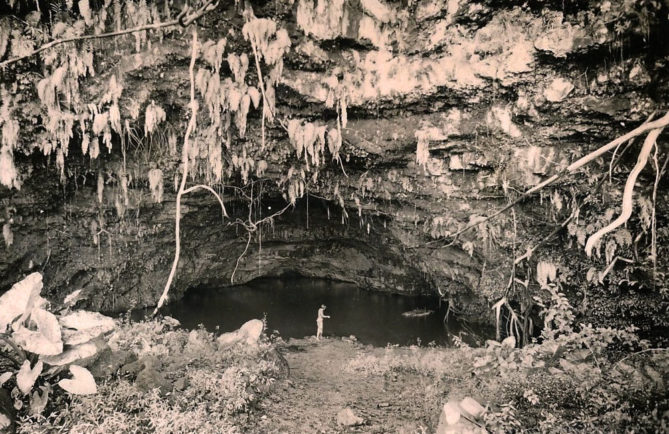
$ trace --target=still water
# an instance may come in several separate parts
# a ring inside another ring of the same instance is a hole
[[[325,314],[332,317],[324,320],[324,337],[354,336],[363,343],[379,346],[390,344],[411,345],[420,341],[423,346],[433,342],[438,345],[449,345],[453,335],[459,335],[466,341],[475,340],[471,330],[465,332],[462,325],[451,322],[447,328],[444,324],[445,306],[440,307],[437,298],[402,296],[363,290],[350,283],[300,277],[274,277],[258,279],[243,285],[225,288],[210,288],[200,287],[189,290],[183,298],[164,307],[160,312],[178,319],[184,328],[191,329],[201,324],[208,330],[224,332],[234,330],[250,319],[266,316],[269,332],[277,330],[284,339],[291,337],[298,338],[315,335],[317,311],[321,304],[328,305]],[[435,311],[424,317],[406,317],[401,314],[414,309],[426,309]]]

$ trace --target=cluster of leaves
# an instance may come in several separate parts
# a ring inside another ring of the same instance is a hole
[[[178,322],[169,317],[147,321],[136,322],[124,321],[109,337],[109,345],[114,353],[123,354],[131,353],[152,377],[159,376],[174,384],[180,381],[184,386],[173,393],[157,388],[146,389],[139,384],[140,380],[123,368],[99,386],[97,394],[73,399],[67,407],[57,409],[45,417],[24,419],[20,431],[34,433],[60,431],[101,433],[116,432],[131,432],[144,433],[153,432],[176,433],[201,432],[241,432],[245,420],[239,415],[248,411],[268,394],[280,371],[276,359],[272,358],[275,347],[263,338],[256,347],[240,344],[221,350],[215,340],[215,336],[203,329],[188,331],[176,328]]]
[[[543,420],[541,430],[564,428],[618,430],[622,429],[651,428],[661,423],[663,409],[669,404],[663,396],[664,381],[659,371],[667,368],[664,354],[633,367],[616,362],[618,351],[647,350],[647,342],[640,340],[634,327],[619,329],[592,326],[588,324],[574,325],[574,314],[571,305],[556,283],[555,268],[548,265],[539,270],[538,278],[549,299],[545,304],[544,315],[545,322],[541,343],[534,342],[521,349],[515,349],[515,338],[510,337],[501,343],[488,341],[485,352],[474,360],[477,375],[498,377],[503,399],[510,399],[507,405],[501,407],[491,421],[506,429],[513,423],[522,422],[523,427],[534,418]],[[519,415],[515,422],[510,409],[520,409],[531,414]],[[626,377],[621,371],[621,365],[635,374]],[[575,418],[570,409],[579,409],[579,414]]]
[[[14,385],[11,394],[14,400],[14,407],[18,410],[25,409],[27,413],[38,416],[43,412],[48,402],[49,395],[53,390],[53,379],[59,377],[67,367],[73,378],[64,378],[57,382],[58,386],[72,394],[92,394],[96,392],[96,384],[90,372],[79,364],[97,354],[102,344],[102,336],[116,327],[115,321],[98,313],[83,311],[72,311],[67,307],[57,315],[50,312],[46,309],[48,302],[39,295],[42,288],[42,277],[40,273],[33,273],[15,285],[0,297],[0,328],[3,332],[0,336],[0,355],[8,370],[0,374],[0,386],[6,387]],[[76,303],[78,294],[73,294],[66,299],[66,306]]]

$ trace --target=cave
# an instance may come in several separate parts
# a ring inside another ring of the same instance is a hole
[[[0,6],[0,308],[0,431],[41,432],[85,429],[75,418],[107,407],[94,399],[78,401],[66,394],[84,369],[98,380],[98,397],[110,397],[106,383],[146,399],[157,388],[155,405],[122,412],[122,429],[105,419],[99,430],[154,432],[206,432],[207,423],[222,432],[389,432],[546,431],[656,431],[669,426],[667,345],[669,341],[667,126],[669,122],[669,3],[665,0],[604,1],[384,0],[142,0],[114,1],[14,0]],[[68,315],[79,315],[99,325],[76,338]],[[176,408],[179,397],[189,397],[197,417]],[[174,426],[163,426],[157,408],[173,415]],[[232,303],[242,293],[257,310]],[[218,420],[201,415],[209,407],[218,409]],[[76,350],[79,355],[65,364],[61,355]],[[326,328],[314,337],[316,315]],[[77,404],[62,419],[56,416],[70,403]],[[389,334],[375,335],[374,320]],[[295,368],[290,381],[280,366]],[[193,390],[221,386],[200,396]],[[412,313],[426,318],[401,322]],[[241,338],[259,327],[259,337]],[[384,312],[365,317],[365,308]]]

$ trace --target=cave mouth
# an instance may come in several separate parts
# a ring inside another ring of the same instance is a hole
[[[414,344],[448,346],[452,345],[454,335],[471,345],[477,346],[491,335],[489,330],[466,325],[452,318],[446,325],[443,320],[447,309],[435,296],[415,295],[402,295],[369,291],[347,282],[301,276],[295,272],[286,272],[278,276],[257,278],[245,284],[229,287],[207,285],[190,288],[183,297],[164,307],[160,312],[179,320],[185,329],[195,329],[202,325],[209,331],[221,333],[235,330],[249,319],[266,317],[268,335],[276,331],[283,339],[315,336],[317,311],[321,304],[327,305],[326,313],[331,319],[325,319],[324,337],[344,337],[355,336],[361,343],[384,347],[389,344],[409,345]],[[429,315],[413,317],[402,314],[412,311],[421,315],[424,310],[432,311]]]

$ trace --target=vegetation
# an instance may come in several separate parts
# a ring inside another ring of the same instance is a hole
[[[40,415],[49,403],[49,397],[56,383],[55,378],[64,377],[64,372],[67,367],[73,378],[64,378],[57,382],[60,389],[76,395],[95,394],[96,384],[90,372],[79,364],[95,356],[98,351],[99,337],[114,328],[114,320],[98,313],[78,310],[72,312],[67,305],[57,316],[45,309],[48,302],[40,296],[42,285],[42,276],[38,273],[34,273],[16,284],[0,298],[0,330],[4,330],[0,337],[0,341],[3,345],[0,349],[0,368],[3,372],[0,376],[0,385],[13,386],[12,391],[13,404],[16,409],[26,409],[30,415]],[[68,298],[68,304],[72,304],[77,295]],[[0,428],[6,427],[7,421],[3,420]]]
[[[358,74],[328,64],[328,76],[316,86],[318,110],[306,117],[292,113],[289,91],[281,92],[285,58],[295,42],[281,19],[285,5],[274,4],[274,16],[257,16],[250,2],[238,1],[223,13],[219,1],[13,1],[1,6],[0,29],[0,183],[5,191],[17,192],[32,176],[31,154],[56,172],[64,190],[94,179],[96,217],[85,223],[99,252],[106,234],[111,257],[113,235],[108,229],[109,216],[125,221],[148,201],[160,203],[175,190],[175,254],[154,315],[167,300],[180,265],[183,197],[198,190],[214,196],[221,208],[221,222],[240,230],[244,248],[229,278],[234,282],[239,263],[255,239],[261,249],[263,228],[269,229],[276,218],[314,191],[342,209],[342,223],[348,219],[346,205],[355,207],[368,235],[373,229],[362,213],[378,204],[364,204],[366,190],[397,181],[403,195],[413,195],[416,184],[431,190],[445,169],[465,171],[462,154],[434,158],[446,139],[455,135],[477,144],[484,128],[525,146],[529,161],[544,158],[523,134],[522,120],[538,117],[536,105],[558,103],[577,90],[572,82],[557,76],[532,101],[523,95],[522,83],[509,77],[531,71],[535,52],[558,59],[581,56],[573,49],[580,44],[609,48],[620,61],[619,75],[638,81],[647,73],[641,61],[625,70],[625,38],[648,43],[668,7],[655,0],[604,2],[567,20],[572,4],[536,17],[526,10],[543,4],[510,8],[484,25],[485,8],[472,8],[472,22],[482,21],[475,43],[457,26],[429,36],[424,57],[449,50],[438,41],[458,48],[438,59],[453,69],[451,80],[457,90],[491,87],[493,104],[484,109],[485,126],[460,132],[461,112],[449,111],[446,128],[432,127],[426,119],[411,135],[411,158],[400,163],[416,173],[398,179],[365,173],[350,182],[343,162],[355,152],[344,153],[351,108],[367,111],[369,89],[376,97],[394,97],[396,89],[448,88],[429,74],[444,65],[410,69],[401,32],[414,25],[415,2],[402,12],[376,1],[354,3],[365,13],[353,28],[365,37],[350,40],[347,1],[299,1],[294,6],[298,31],[321,38],[300,50],[313,54],[327,45],[359,45],[373,53],[362,61],[357,50],[345,62],[368,68]],[[591,152],[579,151],[539,174],[547,175],[530,189],[510,182],[502,165],[515,161],[494,162],[476,184],[492,181],[504,205],[458,218],[449,215],[414,215],[415,240],[401,246],[407,262],[451,248],[478,260],[494,249],[510,257],[492,273],[483,259],[477,289],[497,325],[496,339],[477,349],[417,349],[408,355],[390,348],[385,358],[360,358],[350,368],[380,372],[412,370],[435,380],[435,399],[472,397],[489,407],[476,423],[493,431],[574,429],[611,431],[669,429],[666,377],[669,360],[665,351],[640,337],[667,344],[653,327],[667,327],[667,220],[661,211],[668,150],[661,139],[669,118],[635,102],[627,108],[629,115],[649,115],[644,123]],[[280,372],[270,343],[219,352],[211,332],[175,330],[167,320],[117,324],[96,313],[71,310],[76,296],[60,309],[49,311],[32,274],[33,284],[19,284],[0,298],[1,385],[21,414],[23,432],[82,431],[178,432],[243,430],[245,415],[267,394]],[[153,65],[162,54],[152,46],[166,39],[189,54],[187,74],[166,79]],[[85,364],[104,357],[107,344],[111,352],[137,359],[136,370],[106,372],[97,385]],[[544,204],[536,214],[547,229],[533,232],[515,210],[534,194]],[[14,210],[7,201],[2,218],[4,249],[14,246]],[[267,188],[285,201],[281,208],[263,216],[261,200]],[[454,20],[451,1],[444,12],[423,11],[426,20],[443,20],[445,30]],[[585,69],[580,105],[595,97],[599,76],[590,84]],[[454,288],[443,289],[437,277],[432,283],[454,311]],[[627,324],[643,313],[655,320],[641,331]],[[249,213],[228,213],[230,196],[243,201]],[[145,75],[156,86],[137,90],[134,74]],[[613,295],[626,295],[629,305],[615,305]],[[505,19],[527,24],[508,31]],[[526,59],[525,65],[508,64],[508,58]],[[504,29],[506,38],[492,38],[494,30]],[[634,140],[644,138],[633,158]],[[644,62],[651,64],[658,53],[649,53]],[[602,126],[603,135],[621,128]],[[582,318],[597,319],[605,318],[593,326]],[[201,24],[216,13],[221,20]],[[440,199],[448,200],[450,184]],[[577,252],[583,263],[569,259]],[[428,265],[416,266],[429,275]]]
[[[168,318],[139,322],[124,321],[107,338],[112,354],[125,354],[127,360],[136,360],[123,366],[102,381],[95,395],[73,398],[58,396],[51,412],[41,415],[28,415],[22,421],[20,432],[30,433],[59,431],[106,433],[110,432],[165,433],[209,432],[241,432],[249,413],[268,393],[281,372],[273,345],[266,338],[256,346],[237,345],[223,351],[219,350],[213,334],[202,329],[190,331],[174,329],[175,321]]]
[[[390,346],[383,356],[362,356],[352,361],[348,368],[378,374],[412,372],[429,377],[436,384],[429,399],[446,402],[472,397],[487,408],[473,423],[492,432],[536,431],[541,432],[569,431],[616,432],[653,432],[666,430],[669,425],[669,398],[666,393],[666,379],[669,374],[669,353],[666,349],[648,348],[648,343],[638,338],[633,327],[623,330],[593,326],[586,324],[575,325],[573,309],[563,295],[553,288],[555,281],[545,287],[552,301],[546,304],[545,323],[541,338],[517,349],[515,338],[510,336],[500,342],[489,340],[483,348],[471,348],[456,337],[454,341],[456,349],[448,349],[412,347],[410,351]]]

